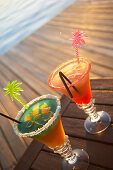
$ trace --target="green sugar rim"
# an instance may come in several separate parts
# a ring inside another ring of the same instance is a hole
[[[57,103],[57,107],[55,112],[52,118],[42,127],[32,132],[26,133],[21,133],[18,128],[18,123],[14,122],[13,128],[16,134],[21,137],[33,137],[40,134],[49,128],[54,122],[57,118],[61,109],[60,101],[57,96],[52,95],[50,94],[46,94],[48,95],[43,95],[34,99],[27,104],[28,107],[30,107],[30,106],[38,101],[40,101],[46,99],[55,99]],[[21,116],[23,115],[26,110],[24,107],[18,112],[18,113],[16,117],[16,120],[20,120]]]

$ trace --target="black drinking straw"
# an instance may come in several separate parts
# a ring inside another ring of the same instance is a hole
[[[73,96],[66,83],[64,79],[65,78],[70,84],[70,80],[61,72],[59,72],[59,75],[68,93],[71,98],[73,98]]]
[[[13,121],[17,123],[23,123],[19,121],[8,116],[3,114],[4,113],[0,113],[0,115]]]
[[[72,83],[60,70],[59,75],[67,91],[71,98],[73,98],[73,96],[66,83],[64,79],[65,78],[71,85]],[[77,90],[75,91],[78,92],[80,95],[80,93],[75,86],[71,86],[75,89],[73,90]]]

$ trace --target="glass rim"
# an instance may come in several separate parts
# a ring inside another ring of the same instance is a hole
[[[61,107],[60,100],[57,96],[49,94],[45,95],[43,95],[38,97],[34,99],[28,103],[27,102],[27,106],[29,106],[29,107],[39,101],[46,99],[52,99],[56,100],[57,104],[57,107],[55,113],[54,113],[52,118],[50,120],[49,119],[47,123],[43,125],[43,127],[37,129],[37,130],[27,133],[23,133],[19,131],[18,127],[18,123],[14,122],[13,128],[16,134],[21,137],[33,137],[40,134],[46,130],[52,125],[59,115],[60,113]],[[18,113],[15,119],[18,120],[19,120],[24,113],[27,109],[23,107]]]
[[[64,68],[62,67],[67,66],[68,63],[71,63],[76,61],[77,63],[77,59],[75,58],[72,59],[67,61],[63,63],[54,69],[52,73],[50,75],[48,79],[48,84],[51,88],[56,90],[59,89],[64,90],[65,88],[65,86],[63,85],[60,87],[53,85],[52,80],[54,76],[54,74],[58,72],[58,69],[60,72],[60,68]],[[76,81],[72,82],[72,84],[68,84],[68,86],[69,88],[75,85],[75,84],[78,84],[80,80],[82,80],[89,72],[91,68],[91,64],[89,60],[87,58],[83,57],[79,57],[79,60],[83,61],[83,60],[87,62],[88,63],[88,67],[87,71],[83,72],[85,73],[83,74],[78,78],[76,83],[74,82]]]

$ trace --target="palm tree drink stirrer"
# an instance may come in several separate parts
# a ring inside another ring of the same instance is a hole
[[[5,96],[9,94],[10,94],[10,95],[12,102],[14,97],[17,101],[19,101],[26,109],[30,108],[17,96],[20,95],[21,95],[19,91],[24,91],[22,88],[18,87],[18,86],[22,84],[21,82],[15,83],[18,81],[17,80],[13,81],[10,83],[9,81],[6,88],[3,89],[6,90],[5,95]]]
[[[73,40],[72,46],[75,46],[75,48],[77,60],[78,64],[80,62],[79,59],[78,46],[79,45],[80,47],[82,42],[84,45],[86,44],[83,38],[85,37],[89,37],[85,35],[85,32],[80,32],[79,30],[75,33],[71,33],[74,35],[70,38]]]
[[[3,89],[7,92],[5,92],[5,96],[9,94],[10,94],[10,96],[13,102],[13,98],[15,98],[17,100],[27,109],[30,108],[16,95],[20,95],[20,92],[18,91],[24,91],[22,88],[18,87],[18,86],[22,84],[21,82],[17,83],[16,84],[17,80],[13,81],[12,83],[8,82],[7,87]],[[11,117],[2,113],[0,113],[0,115],[15,122],[21,124],[19,123],[23,123],[22,122]]]

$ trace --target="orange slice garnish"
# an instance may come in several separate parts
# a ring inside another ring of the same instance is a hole
[[[39,105],[35,105],[37,106],[34,106],[32,111],[32,115],[35,116],[38,114],[39,114]]]
[[[41,110],[48,107],[48,106],[45,102],[44,104],[40,106],[40,108]]]
[[[51,107],[47,107],[42,109],[42,114],[46,114],[50,111]]]
[[[24,121],[28,121],[32,119],[31,114],[30,116],[29,114],[25,116]]]

